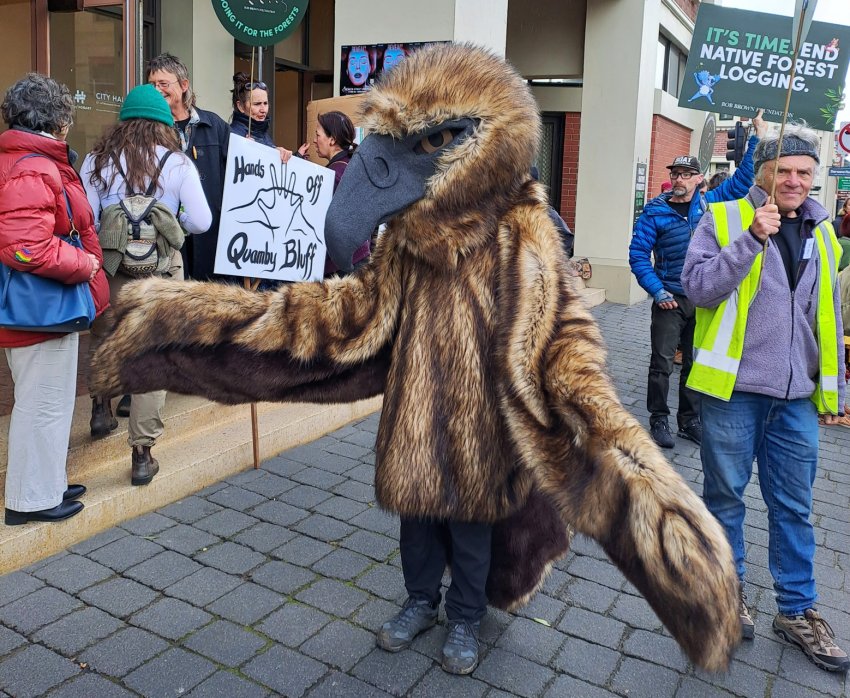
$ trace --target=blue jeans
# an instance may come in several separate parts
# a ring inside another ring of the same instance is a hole
[[[797,615],[814,606],[817,598],[813,570],[815,548],[814,529],[809,520],[812,503],[812,486],[815,478],[818,452],[818,425],[816,408],[810,399],[783,400],[757,394],[735,391],[728,402],[703,395],[701,406],[703,433],[701,456],[704,474],[704,499],[708,508],[724,528],[732,549],[739,579],[743,580],[745,551],[743,533],[745,510],[743,494],[752,472],[753,458],[757,460],[761,492],[768,509],[769,535],[769,568],[773,578],[779,612],[785,615]]]

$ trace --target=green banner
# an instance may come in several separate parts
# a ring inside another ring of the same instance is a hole
[[[299,24],[306,13],[309,0],[211,0],[217,17],[228,32],[241,42],[255,46],[268,46],[279,42],[291,34]]]
[[[759,107],[764,108],[764,120],[782,122],[793,57],[792,17],[733,9],[701,2],[679,100],[679,106],[705,111],[753,116]],[[841,106],[850,49],[850,26],[813,22],[798,54],[788,115],[790,121],[805,121],[815,129],[833,130],[837,113]]]

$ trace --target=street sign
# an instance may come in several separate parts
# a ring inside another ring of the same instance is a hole
[[[850,166],[845,166],[837,167],[829,167],[828,175],[834,177],[850,177]]]
[[[850,124],[846,124],[839,133],[837,137],[837,143],[839,148],[846,153],[850,154]]]

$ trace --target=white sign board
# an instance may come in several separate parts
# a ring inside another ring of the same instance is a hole
[[[215,273],[259,279],[297,281],[322,279],[326,252],[324,233],[325,218],[333,193],[334,171],[293,156],[286,164],[282,163],[277,150],[236,135],[230,135],[215,265]]]

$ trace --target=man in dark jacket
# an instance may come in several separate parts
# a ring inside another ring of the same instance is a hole
[[[183,248],[184,270],[186,278],[205,280],[214,278],[214,263],[218,237],[230,126],[215,113],[197,108],[189,80],[188,69],[177,57],[165,52],[150,61],[146,68],[145,80],[163,94],[170,107],[183,150],[195,164],[200,174],[203,190],[212,214],[212,223],[207,233],[201,236],[188,236]]]
[[[678,156],[669,166],[672,189],[648,202],[635,226],[629,252],[630,267],[638,282],[653,298],[651,326],[651,353],[647,389],[647,408],[650,413],[650,433],[658,445],[664,448],[672,448],[675,443],[669,427],[668,418],[670,414],[667,399],[675,352],[679,346],[683,355],[679,389],[678,436],[701,444],[702,432],[696,395],[685,386],[693,360],[694,306],[684,294],[680,277],[690,239],[709,203],[738,199],[745,196],[753,182],[752,152],[767,128],[759,113],[752,121],[756,133],[750,137],[746,154],[734,175],[715,189],[701,194],[700,189],[704,178],[697,158],[689,155]],[[654,267],[649,256],[654,255]]]

